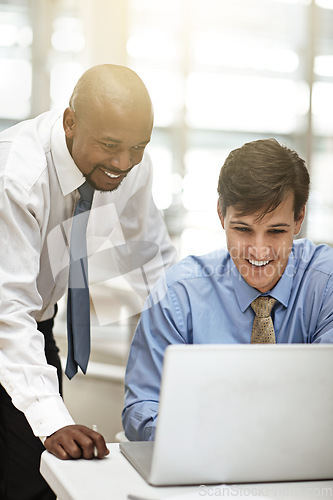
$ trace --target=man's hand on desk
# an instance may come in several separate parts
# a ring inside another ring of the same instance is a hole
[[[44,441],[44,445],[46,449],[57,457],[62,460],[83,458],[86,459],[91,459],[95,456],[101,459],[102,458],[109,454],[105,441],[102,435],[83,425],[71,425],[62,428],[55,432]],[[94,453],[95,449],[97,453]]]

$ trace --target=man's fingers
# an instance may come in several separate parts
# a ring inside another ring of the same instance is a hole
[[[60,444],[57,444],[52,441],[48,441],[49,437],[44,443],[45,448],[51,453],[55,455],[58,458],[62,460],[66,460],[71,459],[71,457],[64,449]]]
[[[98,458],[102,458],[109,454],[109,451],[106,445],[104,438],[101,434],[94,430],[84,426],[84,439],[80,434],[80,441],[76,441],[79,446],[81,447],[82,451],[82,456],[86,459],[90,459],[97,455]]]
[[[110,453],[107,447],[104,439],[102,435],[97,432],[93,431],[94,433],[93,439],[94,443],[93,450],[93,456],[95,456],[95,449],[97,453],[97,458],[103,458]]]
[[[72,458],[64,449],[62,446],[58,445],[59,446],[54,447],[52,453],[59,458],[63,460],[68,460]]]
[[[55,436],[53,435],[45,440],[44,445],[47,450],[53,454],[58,458],[64,460],[81,458],[82,454],[82,449],[73,441],[69,438],[65,439],[60,435]]]
[[[94,450],[96,449],[98,458],[102,458],[109,454],[105,441],[102,435],[92,430],[85,426],[75,425],[61,428],[45,440],[44,444],[46,449],[61,459],[65,460],[70,458],[75,459],[81,458],[90,459],[94,457]]]

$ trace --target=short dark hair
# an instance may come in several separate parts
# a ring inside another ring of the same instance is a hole
[[[307,201],[309,195],[310,177],[304,160],[300,158],[296,152],[281,145],[274,139],[265,139],[247,143],[230,153],[225,161],[220,173],[218,185],[219,202],[222,215],[226,216],[227,207],[232,206],[243,215],[257,213],[264,215],[275,210],[290,192],[294,192],[294,216],[296,220]]]

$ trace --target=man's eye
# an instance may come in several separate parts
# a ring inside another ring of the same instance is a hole
[[[250,228],[241,226],[239,227],[234,227],[235,230],[239,232],[249,232],[250,230]]]
[[[134,146],[132,149],[136,151],[140,151],[145,149],[146,146]]]
[[[109,149],[115,148],[117,146],[116,144],[104,143],[103,143],[105,147],[107,147]]]
[[[269,233],[276,234],[282,234],[286,232],[284,229],[273,229],[269,231],[271,232]]]

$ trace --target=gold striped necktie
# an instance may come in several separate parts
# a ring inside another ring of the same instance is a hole
[[[277,300],[269,296],[260,296],[251,303],[251,306],[255,313],[255,318],[253,323],[251,339],[251,343],[276,343],[274,328],[273,323],[271,316],[271,312],[273,307]]]

